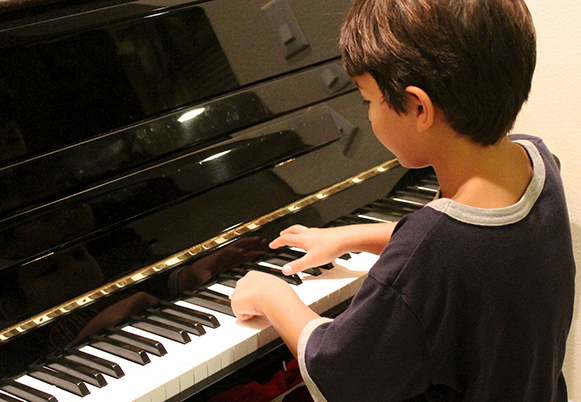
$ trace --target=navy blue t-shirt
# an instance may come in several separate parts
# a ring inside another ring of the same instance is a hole
[[[346,311],[334,320],[322,319],[314,320],[303,330],[299,344],[299,360],[303,376],[315,400],[344,401],[401,401],[413,398],[417,400],[476,401],[567,401],[565,381],[561,372],[573,309],[575,268],[568,215],[560,175],[552,155],[540,139],[528,136],[510,136],[527,150],[534,169],[533,179],[519,202],[507,208],[485,209],[470,207],[445,198],[435,200],[419,211],[409,215],[399,222],[390,241]]]

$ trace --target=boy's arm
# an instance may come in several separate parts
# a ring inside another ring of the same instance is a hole
[[[284,246],[292,246],[300,248],[307,252],[305,256],[289,263],[283,267],[283,272],[287,275],[299,272],[312,267],[323,265],[348,252],[362,251],[379,254],[389,241],[397,222],[389,223],[363,224],[329,228],[309,228],[299,225],[295,225],[282,231],[279,237],[270,243],[270,247],[275,249]]]
[[[235,290],[230,297],[233,310],[238,319],[247,320],[255,316],[265,316],[270,322],[294,355],[296,356],[299,338],[302,331],[309,322],[319,316],[303,303],[292,288],[287,283],[272,275],[255,271],[251,271],[237,282]]]

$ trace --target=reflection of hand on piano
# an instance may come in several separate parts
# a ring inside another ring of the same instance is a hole
[[[185,291],[193,290],[209,281],[212,278],[220,274],[228,271],[240,265],[245,262],[253,260],[262,254],[266,244],[266,240],[260,237],[253,236],[240,239],[229,245],[208,256],[198,260],[188,266],[178,270],[170,276],[170,291],[172,295],[176,295]]]
[[[70,345],[76,345],[84,339],[98,333],[103,330],[115,326],[124,320],[145,310],[159,303],[159,299],[144,292],[139,292],[105,309],[91,320],[83,329]]]

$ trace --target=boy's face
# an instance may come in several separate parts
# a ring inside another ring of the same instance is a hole
[[[410,168],[425,166],[425,162],[420,161],[420,144],[417,142],[422,139],[418,134],[412,114],[399,114],[395,111],[385,102],[383,94],[376,81],[368,72],[354,78],[365,102],[368,106],[368,117],[375,135],[381,143],[395,155],[403,166]]]

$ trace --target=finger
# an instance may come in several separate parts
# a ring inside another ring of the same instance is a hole
[[[234,314],[238,319],[245,320],[247,315],[247,314],[243,313],[239,311],[236,290],[229,296],[229,298],[231,302],[231,307]]]
[[[297,236],[292,234],[284,234],[273,240],[269,245],[270,249],[276,249],[280,247],[287,246],[297,246],[296,242],[297,238]]]
[[[232,296],[231,299],[231,304],[234,315],[239,319],[245,321],[257,316],[262,315],[257,312],[251,310],[253,309],[238,304],[238,300],[232,300]]]
[[[297,224],[289,227],[280,232],[280,235],[289,234],[298,234],[303,232],[309,228],[299,224]]]
[[[308,249],[307,244],[308,239],[304,235],[300,234],[284,234],[277,238],[272,241],[269,245],[270,248],[274,249],[285,246],[293,247],[297,247],[303,249]]]
[[[269,248],[276,249],[283,246],[300,246],[297,241],[300,240],[300,235],[305,232],[308,228],[301,225],[294,225],[280,232],[279,236],[269,244]]]
[[[282,269],[283,274],[287,275],[287,276],[301,272],[308,268],[312,268],[314,265],[310,263],[310,259],[306,256],[299,259],[291,261],[283,266]]]
[[[289,227],[280,232],[277,238],[273,240],[270,244],[272,245],[273,243],[278,246],[284,245],[286,244],[281,244],[281,240],[282,242],[290,236],[299,235],[305,232],[306,231],[310,229],[305,226],[301,225],[293,225]]]
[[[245,313],[239,312],[234,309],[233,308],[234,315],[235,315],[237,319],[239,319],[243,321],[246,321],[250,319],[256,315]]]

